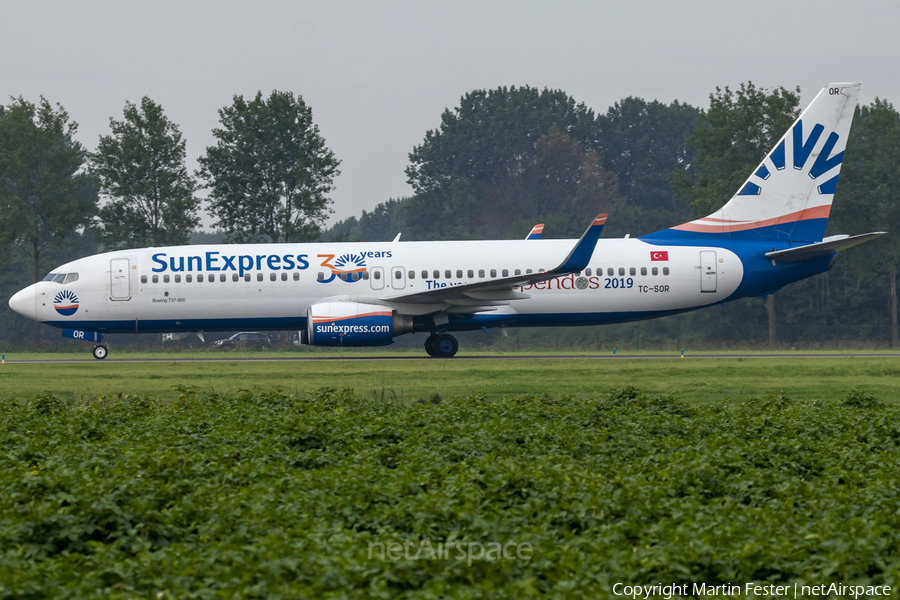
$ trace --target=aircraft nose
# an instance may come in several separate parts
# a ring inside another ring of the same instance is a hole
[[[14,294],[9,301],[10,308],[19,314],[30,319],[35,320],[36,316],[36,294],[35,285],[32,285]]]

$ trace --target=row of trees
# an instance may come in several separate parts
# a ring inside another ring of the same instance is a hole
[[[62,108],[42,99],[36,106],[19,97],[0,110],[0,255],[9,265],[0,274],[0,285],[22,285],[39,277],[48,252],[56,263],[61,252],[84,254],[112,248],[188,243],[199,223],[200,187],[208,188],[208,209],[228,241],[390,240],[401,230],[405,239],[521,238],[536,222],[545,222],[547,237],[576,237],[597,211],[611,214],[604,236],[640,235],[713,212],[727,200],[799,113],[799,90],[763,89],[750,84],[715,90],[706,109],[627,97],[599,115],[559,90],[514,87],[472,91],[441,115],[441,124],[412,149],[406,173],[414,195],[387,201],[322,232],[339,163],[314,124],[311,110],[300,97],[278,91],[248,100],[235,95],[233,104],[220,110],[215,145],[207,148],[194,175],[185,167],[185,142],[179,129],[150,98],[126,104],[122,120],[110,119],[110,130],[92,154],[74,139],[78,128]],[[779,294],[777,317],[773,300],[748,299],[716,309],[636,326],[646,343],[670,339],[764,340],[767,334],[787,341],[896,339],[896,270],[898,249],[890,235],[862,250],[846,252],[833,272],[792,285]],[[828,233],[858,233],[900,225],[900,215],[889,197],[900,174],[900,116],[887,101],[878,100],[857,110]]]
[[[138,105],[127,101],[122,120],[110,119],[111,134],[101,136],[95,152],[88,152],[75,138],[77,125],[60,105],[54,107],[43,97],[37,105],[22,98],[15,99],[0,112],[0,171],[4,175],[0,194],[0,247],[7,257],[13,247],[27,248],[33,259],[35,279],[41,276],[41,254],[46,248],[60,248],[72,232],[91,229],[105,249],[186,244],[199,223],[200,198],[196,194],[201,187],[209,188],[209,212],[233,242],[317,240],[330,210],[329,195],[340,164],[314,125],[311,110],[299,96],[275,91],[266,99],[260,93],[250,101],[235,95],[233,104],[220,110],[221,127],[213,131],[217,144],[207,148],[196,174],[187,172],[185,142],[180,129],[151,98],[144,97]],[[106,201],[99,207],[98,196]]]

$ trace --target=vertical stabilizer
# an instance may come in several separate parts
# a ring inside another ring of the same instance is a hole
[[[673,239],[686,238],[748,240],[791,242],[817,242],[822,240],[830,211],[860,87],[859,83],[832,83],[822,89],[797,120],[728,202],[714,214],[645,237],[649,239]]]

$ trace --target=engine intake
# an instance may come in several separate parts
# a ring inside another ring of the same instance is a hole
[[[309,345],[324,346],[377,346],[391,344],[396,336],[411,332],[413,328],[412,317],[393,314],[392,308],[381,305],[352,302],[325,302],[311,305],[307,312],[307,336]]]

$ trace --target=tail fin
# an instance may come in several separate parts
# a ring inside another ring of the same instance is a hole
[[[798,242],[817,242],[823,239],[860,87],[859,83],[831,83],[820,92],[737,192],[721,209],[706,217],[646,236],[650,239],[717,239]]]

